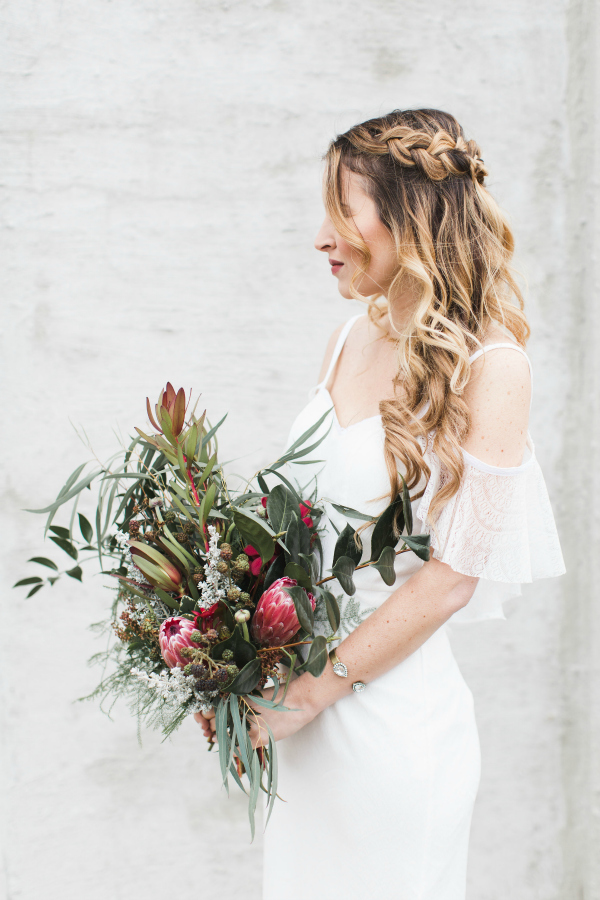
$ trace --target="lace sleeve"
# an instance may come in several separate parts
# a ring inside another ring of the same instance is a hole
[[[459,491],[445,504],[433,528],[426,520],[432,498],[444,482],[444,471],[430,444],[427,453],[427,460],[432,473],[416,514],[422,525],[422,531],[430,534],[434,557],[449,565],[454,571],[479,578],[479,583],[469,604],[453,617],[453,621],[470,621],[488,618],[504,618],[501,601],[521,593],[520,585],[537,579],[562,575],[565,569],[553,515],[543,475],[535,455],[533,443],[528,437],[528,457],[519,467],[503,468],[488,465],[464,451],[465,470]]]

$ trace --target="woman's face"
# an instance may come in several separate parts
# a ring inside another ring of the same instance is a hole
[[[349,228],[355,230],[369,248],[372,257],[366,273],[358,277],[355,283],[356,288],[361,295],[366,297],[381,293],[385,296],[398,267],[397,252],[392,236],[380,219],[374,202],[364,190],[362,178],[357,174],[344,169],[344,194],[349,216],[346,221]],[[338,289],[343,297],[351,299],[350,284],[352,277],[358,266],[358,254],[336,230],[330,218],[327,214],[315,240],[315,248],[328,254],[332,273],[338,280]]]

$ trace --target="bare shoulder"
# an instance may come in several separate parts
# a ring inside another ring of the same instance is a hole
[[[524,355],[509,348],[498,348],[485,353],[472,363],[472,374],[464,393],[464,398],[469,408],[471,419],[470,431],[463,445],[465,450],[488,464],[503,467],[517,466],[521,464],[527,436],[531,393],[531,379],[528,361]],[[485,343],[510,342],[501,331],[498,336],[490,334]]]

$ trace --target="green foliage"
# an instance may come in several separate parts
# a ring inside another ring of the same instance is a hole
[[[294,673],[302,671],[319,678],[326,664],[328,638],[314,634],[314,614],[307,592],[318,596],[320,624],[326,616],[334,635],[340,627],[340,609],[334,594],[322,588],[322,550],[318,526],[326,511],[316,501],[316,483],[311,498],[285,475],[284,466],[314,463],[309,457],[331,429],[330,409],[240,491],[230,490],[219,462],[217,433],[225,417],[212,427],[204,415],[186,414],[185,392],[168,385],[154,408],[147,404],[153,435],[136,428],[137,436],[100,466],[83,463],[67,478],[54,501],[35,511],[46,515],[46,533],[67,559],[64,569],[47,556],[34,556],[28,561],[42,569],[14,584],[29,589],[28,598],[65,576],[81,582],[88,564],[115,578],[117,600],[103,629],[113,635],[111,624],[116,620],[118,636],[93,661],[103,667],[102,680],[90,696],[109,714],[115,702],[126,701],[141,725],[159,728],[167,738],[202,700],[167,700],[144,680],[132,675],[132,667],[149,676],[166,673],[157,639],[159,624],[174,613],[191,619],[200,612],[209,550],[207,524],[214,525],[220,537],[219,577],[229,580],[216,614],[214,629],[227,628],[218,643],[214,634],[192,654],[213,672],[225,662],[237,666],[222,685],[216,708],[216,728],[222,777],[227,790],[229,775],[247,793],[251,830],[254,837],[256,803],[261,792],[266,793],[269,819],[277,791],[277,753],[270,728],[267,746],[255,751],[247,734],[259,707],[286,710],[284,703]],[[388,586],[394,583],[395,548],[406,525],[401,552],[410,548],[422,559],[428,558],[429,537],[412,535],[412,514],[407,486],[403,481],[403,492],[373,524],[371,560],[362,564],[362,543],[353,526],[346,523],[336,542],[331,572],[347,595],[355,594],[354,574],[358,567],[375,566]],[[283,647],[281,665],[288,668],[283,685],[276,676],[272,701],[261,696],[259,689],[273,665],[252,642],[250,623],[235,623],[234,614],[242,607],[252,615],[263,591],[285,574],[297,583],[285,589],[293,601],[300,627],[290,646]],[[248,571],[245,559],[234,562],[249,544],[261,558],[261,572]],[[84,491],[96,492],[93,512],[89,519],[76,508]],[[333,504],[335,510],[352,520],[372,522],[371,517],[349,507]],[[125,602],[139,605],[132,618],[122,628],[117,617]],[[311,504],[311,528],[301,519],[303,503]],[[66,525],[53,524],[58,512],[67,513]],[[138,626],[144,619],[153,623],[149,630]],[[266,513],[259,503],[266,495]],[[130,571],[130,554],[137,568]],[[248,791],[240,778],[246,773]]]

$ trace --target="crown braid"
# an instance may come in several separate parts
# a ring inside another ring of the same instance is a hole
[[[470,414],[462,395],[471,373],[469,356],[485,337],[491,322],[502,324],[523,347],[529,335],[522,297],[511,270],[514,242],[508,221],[483,183],[487,173],[477,143],[466,139],[455,117],[435,109],[401,110],[361,123],[335,139],[326,153],[325,204],[338,232],[350,244],[359,263],[349,286],[353,297],[367,302],[370,318],[377,323],[404,291],[407,278],[417,290],[418,299],[402,334],[397,332],[398,362],[394,396],[379,403],[385,435],[384,454],[390,478],[390,494],[393,500],[401,489],[400,470],[410,490],[420,496],[430,474],[422,451],[430,437],[444,470],[444,479],[429,508],[428,520],[434,523],[444,503],[458,491],[464,468],[462,446],[470,427]],[[365,299],[355,287],[371,261],[370,249],[353,226],[345,201],[345,170],[358,174],[396,244],[398,268],[384,302],[379,294]]]
[[[348,135],[350,143],[360,152],[379,156],[389,153],[398,165],[409,168],[414,166],[425,176],[434,181],[441,181],[452,176],[468,175],[482,185],[488,172],[481,157],[478,145],[472,140],[466,141],[462,135],[453,138],[447,131],[440,129],[432,135],[403,125],[371,129],[365,125],[358,125]]]

